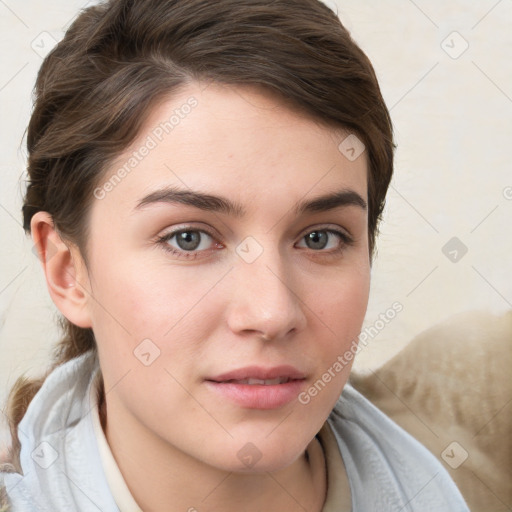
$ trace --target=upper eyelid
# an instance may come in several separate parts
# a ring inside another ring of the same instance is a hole
[[[216,234],[218,232],[212,228],[208,228],[192,225],[184,224],[182,227],[178,227],[169,229],[164,231],[163,234],[159,235],[159,238],[174,235],[180,232],[185,231],[198,231],[207,234],[212,237],[216,237],[221,236]]]
[[[323,224],[314,224],[305,228],[301,231],[302,235],[301,236],[312,231],[318,230],[319,231],[328,231],[335,232],[340,231],[352,239],[352,234],[347,228],[337,225],[331,223]]]
[[[217,235],[218,231],[213,228],[197,226],[192,224],[183,224],[183,226],[169,229],[169,231],[165,231],[161,236],[165,236],[178,233],[182,231],[197,231],[204,232],[211,236],[220,236],[220,234]],[[316,230],[321,231],[337,231],[341,230],[348,236],[352,236],[350,232],[347,228],[329,223],[323,225],[321,224],[315,224],[306,227],[301,230],[301,235],[308,233],[308,232]]]

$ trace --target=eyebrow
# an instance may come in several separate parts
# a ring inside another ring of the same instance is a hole
[[[245,216],[246,210],[241,204],[224,197],[190,190],[185,190],[173,187],[166,187],[150,193],[142,198],[135,207],[134,210],[140,210],[147,206],[159,203],[182,204],[194,207],[204,211],[218,212],[239,218]],[[339,207],[356,206],[367,211],[367,203],[355,190],[343,189],[338,191],[323,195],[310,200],[305,200],[298,202],[295,206],[294,211],[297,216],[306,213],[312,213],[329,211]]]

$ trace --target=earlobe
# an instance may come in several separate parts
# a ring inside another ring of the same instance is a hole
[[[53,301],[62,314],[72,323],[84,329],[92,326],[89,310],[90,287],[85,265],[78,249],[70,244],[66,244],[55,229],[52,217],[49,213],[40,211],[33,215],[31,222],[31,232],[34,245],[34,251],[38,256],[45,275],[48,290]]]

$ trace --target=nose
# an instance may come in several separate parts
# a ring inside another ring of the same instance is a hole
[[[228,312],[228,323],[231,330],[236,334],[247,337],[253,335],[264,336],[271,340],[279,340],[290,336],[292,332],[298,333],[304,329],[307,321],[304,311],[305,305],[303,300],[299,295],[298,284],[294,278],[293,269],[289,263],[284,262],[277,251],[265,250],[261,256],[255,261],[248,263],[240,259],[236,264],[230,275],[232,290]]]

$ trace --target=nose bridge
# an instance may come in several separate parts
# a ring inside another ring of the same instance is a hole
[[[236,332],[249,331],[256,331],[260,334],[265,334],[271,339],[283,337],[292,330],[300,331],[304,326],[306,321],[301,302],[294,288],[294,276],[291,268],[283,258],[277,247],[256,247],[254,241],[249,240],[246,245],[240,244],[237,251],[238,256],[233,274],[235,292],[231,306],[229,321],[231,329]],[[251,254],[250,258],[245,256]]]

